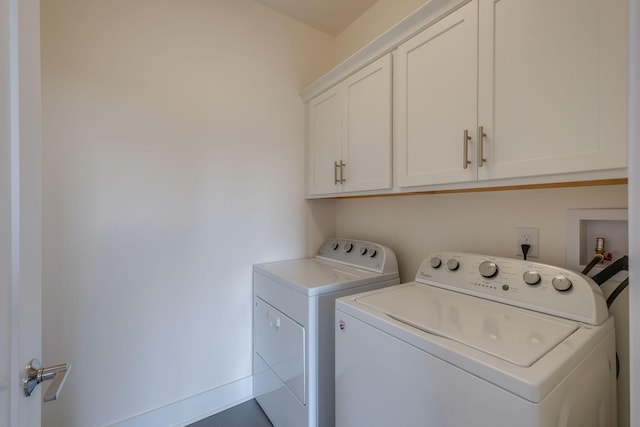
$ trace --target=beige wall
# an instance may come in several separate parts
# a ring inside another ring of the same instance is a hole
[[[498,256],[515,257],[516,245],[515,240],[516,226],[539,227],[540,239],[540,257],[538,261],[561,266],[565,265],[566,243],[566,214],[568,209],[593,208],[627,208],[627,185],[616,186],[506,191],[352,199],[338,201],[336,211],[338,235],[360,239],[378,241],[388,245],[396,251],[403,281],[413,280],[421,261],[432,252],[447,250],[492,254]]]
[[[426,2],[425,0],[378,0],[375,4],[368,9],[364,14],[339,34],[336,38],[336,55],[337,63],[341,62],[390,28]]]
[[[309,241],[334,232],[334,211],[317,218],[314,206],[325,212],[324,204],[304,201],[304,110],[298,91],[333,65],[335,39],[248,0],[108,0],[42,0],[44,272],[44,361],[72,361],[73,367],[60,401],[44,406],[44,426],[84,427],[103,426],[248,378],[251,374],[252,263],[307,256]],[[233,404],[238,396],[223,394],[222,404]]]

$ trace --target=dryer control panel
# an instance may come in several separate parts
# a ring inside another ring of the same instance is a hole
[[[431,255],[423,261],[416,276],[416,281],[422,283],[468,294],[536,311],[591,324],[598,325],[605,321],[609,316],[604,296],[600,288],[587,276],[562,268],[524,260],[456,252],[440,252]]]
[[[397,272],[398,270],[396,257],[391,249],[381,244],[358,240],[339,238],[326,240],[318,250],[316,257],[342,263],[350,266],[384,274],[384,273]]]

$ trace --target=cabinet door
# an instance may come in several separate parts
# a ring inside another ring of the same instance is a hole
[[[342,191],[357,191],[387,189],[391,187],[391,160],[392,142],[391,125],[392,120],[391,77],[391,55],[387,54],[344,81],[343,85],[344,101],[343,131],[344,139],[342,152],[345,165],[343,172],[344,183]]]
[[[463,163],[465,149],[470,154],[474,152],[477,117],[477,49],[478,1],[472,1],[401,45],[397,50],[395,74],[397,86],[397,153],[398,183],[399,187],[460,182],[476,179],[475,156],[469,156],[470,164]],[[463,138],[465,129],[474,138],[470,141]]]
[[[626,167],[626,139],[627,43],[626,0],[480,0],[479,31],[479,125],[484,127],[486,134],[484,151],[487,161],[479,170],[479,179],[518,177]]]
[[[308,193],[312,195],[336,193],[340,190],[340,184],[336,183],[336,169],[333,163],[341,160],[342,132],[342,99],[338,87],[333,87],[326,92],[311,100],[307,107],[308,126],[307,177]]]

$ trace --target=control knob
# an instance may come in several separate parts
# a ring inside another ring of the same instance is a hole
[[[459,262],[455,259],[449,259],[447,262],[447,268],[451,271],[456,271],[459,267]]]
[[[371,249],[369,252],[369,257],[373,258],[374,257],[377,255],[377,250],[375,249]]]
[[[353,248],[353,244],[351,243],[346,243],[344,247],[344,248],[347,253],[351,252]]]
[[[430,264],[432,268],[438,268],[441,266],[442,262],[440,258],[436,257],[432,257],[430,260]]]
[[[486,278],[491,278],[497,275],[497,274],[499,270],[498,266],[495,262],[489,261],[483,261],[479,266],[479,271],[482,276]]]
[[[537,284],[541,281],[541,277],[539,273],[535,271],[526,271],[523,275],[523,279],[525,283],[532,286]]]
[[[339,243],[337,242],[333,242],[331,245],[332,250],[336,251],[339,247]]]
[[[552,280],[552,284],[555,289],[562,292],[567,291],[572,287],[572,283],[570,279],[565,276],[561,275],[557,275],[559,276],[555,276]]]
[[[360,254],[364,256],[367,252],[369,250],[365,247],[361,247],[359,253],[360,251]]]

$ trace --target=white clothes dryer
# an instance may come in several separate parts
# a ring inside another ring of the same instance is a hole
[[[336,426],[400,427],[616,427],[616,369],[614,321],[609,315],[601,290],[590,278],[561,268],[515,259],[442,251],[424,260],[414,282],[342,298],[336,302]]]
[[[323,243],[314,258],[284,261],[254,265],[253,282],[254,289],[253,386],[255,398],[275,427],[330,427],[334,425],[334,341],[333,324],[336,298],[355,293],[377,289],[400,283],[396,257],[391,248],[375,243],[345,239],[330,239]]]

